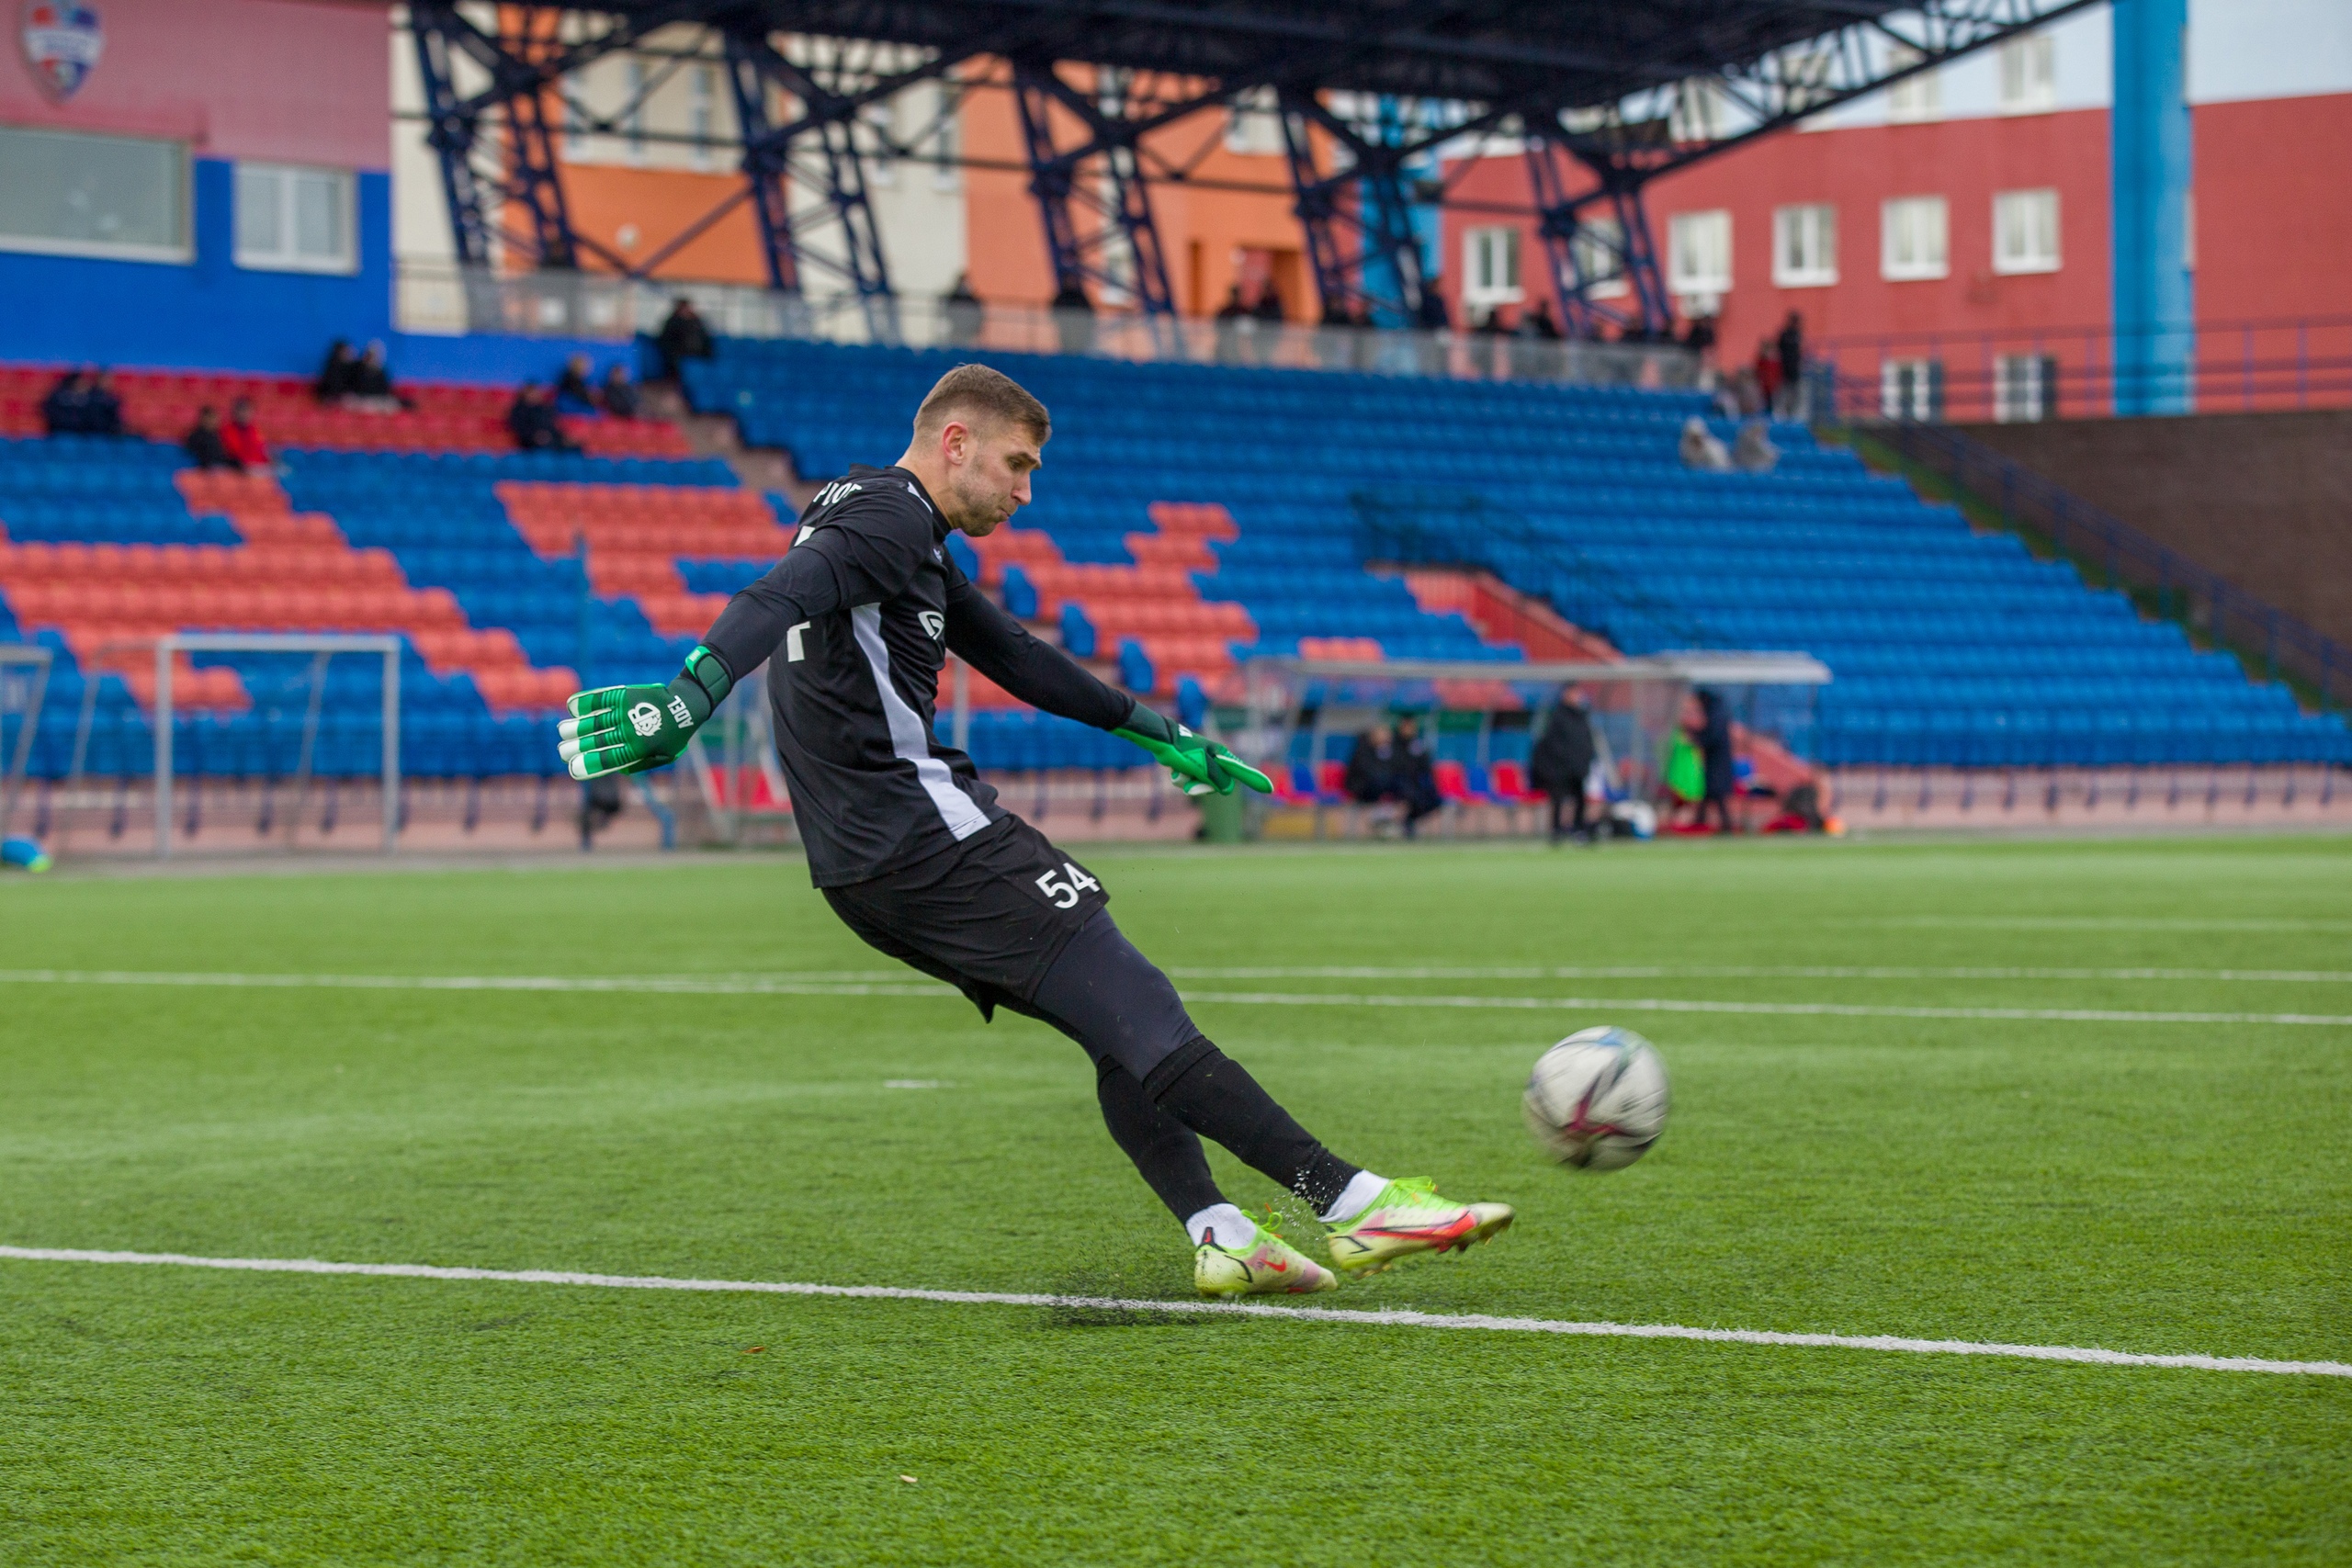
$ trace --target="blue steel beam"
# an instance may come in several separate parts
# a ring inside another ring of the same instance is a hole
[[[1177,307],[1138,151],[1142,124],[1125,111],[1124,74],[1106,72],[1101,96],[1083,94],[1059,77],[1051,56],[1023,51],[1012,59],[1016,106],[1057,298],[1095,297],[1090,287],[1127,291],[1146,315],[1172,316]],[[1061,147],[1055,122],[1057,109],[1078,120],[1086,136],[1075,148]],[[1079,210],[1092,214],[1093,224],[1081,230]],[[1099,180],[1088,179],[1089,164],[1099,160]],[[1115,235],[1125,255],[1112,249]]]

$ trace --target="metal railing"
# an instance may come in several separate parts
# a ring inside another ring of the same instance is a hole
[[[2040,532],[2063,554],[2104,570],[2109,587],[2136,589],[2153,597],[2157,613],[2260,662],[2271,680],[2290,673],[2315,691],[2322,709],[2340,705],[2335,683],[2352,675],[2352,649],[2044,478],[1950,427],[1905,419],[1849,425],[1849,432],[1875,440],[1998,512],[2006,526]]]
[[[2243,319],[2138,326],[2027,327],[1975,332],[1920,332],[1820,339],[1808,345],[1808,355],[1834,378],[1838,412],[1849,417],[1901,417],[1962,423],[2006,423],[2132,413],[2263,412],[2352,406],[2352,314],[2320,317]]]
[[[397,273],[396,316],[403,331],[433,333],[490,333],[623,341],[657,332],[678,298],[691,299],[713,333],[721,336],[1082,355],[1136,362],[1244,366],[1481,380],[1686,389],[1698,383],[1698,358],[1691,351],[1672,344],[1615,344],[1442,331],[1313,326],[1257,321],[1154,317],[1130,311],[1093,311],[927,298],[802,297],[741,285],[637,280],[590,273],[544,272],[507,275],[429,262],[401,261]]]

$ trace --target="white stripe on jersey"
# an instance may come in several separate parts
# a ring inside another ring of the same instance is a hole
[[[956,784],[946,764],[932,756],[922,719],[895,690],[891,678],[889,657],[880,633],[878,604],[854,606],[850,612],[854,635],[874,675],[895,755],[912,764],[920,780],[955,839],[961,841],[989,824],[985,813]]]

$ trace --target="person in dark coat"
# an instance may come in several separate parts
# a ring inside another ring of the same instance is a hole
[[[86,434],[119,437],[126,434],[121,398],[114,389],[111,372],[101,367],[89,381],[82,429]]]
[[[51,436],[86,433],[90,394],[95,379],[94,374],[85,370],[74,370],[62,376],[43,400],[41,411],[45,431]]]
[[[586,354],[576,354],[569,357],[555,384],[554,400],[559,413],[577,415],[593,415],[601,412],[594,385],[592,381],[593,361]]]
[[[1357,736],[1343,773],[1342,789],[1357,804],[1369,806],[1377,803],[1388,794],[1394,753],[1394,733],[1385,725],[1377,725]]]
[[[1570,835],[1589,845],[1595,839],[1588,821],[1586,783],[1597,756],[1589,715],[1579,687],[1562,686],[1530,753],[1530,782],[1549,798],[1549,840],[1555,845]],[[1564,808],[1572,807],[1572,822],[1563,827]]]
[[[355,392],[356,373],[359,363],[358,355],[347,340],[336,339],[331,344],[313,389],[314,400],[322,404],[337,404]]]
[[[1691,733],[1691,740],[1700,751],[1703,766],[1704,793],[1698,805],[1694,825],[1704,828],[1712,807],[1721,832],[1733,831],[1728,806],[1736,787],[1736,771],[1729,705],[1718,692],[1702,688],[1694,693],[1701,708],[1701,721]]]
[[[552,400],[545,387],[526,382],[521,386],[507,415],[507,425],[520,450],[571,454],[579,450],[562,433]]]
[[[601,388],[600,397],[604,412],[619,420],[639,418],[641,406],[640,394],[625,364],[615,363],[608,370]]]
[[[1415,836],[1419,819],[1439,810],[1442,803],[1434,777],[1433,762],[1428,745],[1419,738],[1417,721],[1408,715],[1398,717],[1396,728],[1396,757],[1392,773],[1392,790],[1406,810],[1405,833],[1408,839]]]
[[[222,422],[217,406],[206,405],[199,409],[196,423],[183,441],[183,448],[198,470],[241,470],[243,465],[230,452],[222,433]]]
[[[709,333],[690,299],[678,298],[655,339],[656,345],[663,356],[670,378],[679,377],[684,360],[708,360],[715,356],[715,345]]]
[[[1800,416],[1804,370],[1804,333],[1801,314],[1792,310],[1775,341],[1775,352],[1779,371],[1780,408],[1782,417],[1794,418]]]

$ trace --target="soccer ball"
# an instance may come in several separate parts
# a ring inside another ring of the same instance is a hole
[[[1525,1091],[1523,1108],[1529,1130],[1540,1146],[1561,1162],[1585,1170],[1612,1170],[1630,1165],[1658,1139],[1668,1117],[1669,1095],[1666,1073],[1657,1053],[1644,1037],[1623,1028],[1600,1026],[1577,1032],[1549,1049],[1535,1065]]]

